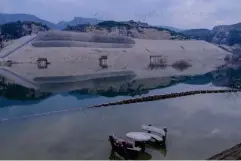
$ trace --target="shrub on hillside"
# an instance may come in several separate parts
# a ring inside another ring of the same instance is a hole
[[[182,71],[192,66],[190,63],[184,60],[178,60],[180,61],[176,61],[176,62],[172,64],[172,67],[178,70]]]

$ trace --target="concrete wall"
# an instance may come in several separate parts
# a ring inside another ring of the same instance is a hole
[[[73,32],[63,31],[49,31],[51,32],[41,33],[36,39],[36,41],[47,41],[43,44],[46,44],[46,46],[51,46],[51,44],[57,45],[55,44],[60,41],[70,41],[69,43],[70,45],[68,46],[72,46],[71,43],[72,41],[87,42],[104,43],[108,43],[127,44],[135,44],[135,41],[132,39],[127,37],[115,36],[108,36],[96,34],[82,33]],[[62,44],[66,46],[65,44],[67,44],[61,42],[59,46]],[[47,45],[50,40],[52,42],[48,45]],[[56,41],[54,44],[53,41]]]
[[[47,41],[36,41],[31,44],[35,47],[82,47],[99,48],[130,48],[134,46],[134,44],[130,44],[112,43],[99,43],[89,42],[71,41],[60,40],[56,41],[51,40]]]

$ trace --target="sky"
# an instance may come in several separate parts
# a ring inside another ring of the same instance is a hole
[[[96,18],[104,20],[119,20],[123,21],[128,20],[138,20],[146,22],[153,25],[160,25],[171,26],[182,29],[199,28],[208,28],[210,29],[217,25],[230,24],[241,22],[241,0],[0,0],[0,12],[5,13],[23,13],[32,14],[43,19],[56,23],[63,20],[67,21],[71,20],[75,17],[79,17]]]

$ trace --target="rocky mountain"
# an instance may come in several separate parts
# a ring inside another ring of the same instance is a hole
[[[84,25],[86,24],[95,25],[101,22],[103,22],[103,20],[100,20],[96,18],[90,18],[78,17],[74,17],[74,19],[69,21],[60,21],[60,22],[56,24],[39,18],[33,15],[27,14],[12,14],[0,13],[0,25],[2,24],[19,21],[29,21],[41,23],[48,26],[49,28],[58,29],[64,29],[68,26]],[[183,31],[180,29],[168,26],[160,26],[160,28],[162,28],[177,32]]]
[[[56,24],[39,18],[33,15],[27,14],[12,14],[0,13],[0,25],[3,24],[19,21],[28,21],[40,23],[49,27],[49,28],[56,29],[63,29],[67,27],[69,24],[69,26],[73,26],[81,24],[87,24],[94,25],[103,21],[95,18],[91,18],[75,17],[73,20],[69,21],[60,21],[60,22]]]
[[[184,30],[170,26],[159,26],[162,28],[168,29],[172,31],[179,32],[184,31]]]
[[[54,29],[60,29],[82,31],[95,32],[116,34],[133,37],[134,38],[140,38],[163,39],[186,39],[188,38],[204,40],[212,43],[228,45],[241,44],[241,23],[230,25],[225,25],[215,26],[212,30],[204,29],[194,29],[181,31],[175,28],[167,26],[157,27],[150,26],[144,23],[131,21],[125,22],[108,21],[104,21],[94,18],[90,18],[76,17],[70,21],[62,21],[57,24],[41,19],[33,15],[27,14],[12,14],[0,13],[0,25],[3,24],[20,21],[24,22],[24,21],[40,23]]]
[[[212,43],[221,44],[229,44],[227,45],[241,44],[241,23],[237,23],[237,24],[230,25],[226,25],[216,26],[211,30],[210,35],[212,39],[211,40]]]
[[[181,33],[178,33],[174,31],[167,29],[159,27],[150,26],[146,23],[140,22],[136,22],[132,20],[130,21],[125,22],[109,21],[104,21],[99,23],[95,25],[84,25],[68,26],[64,29],[67,31],[85,32],[89,32],[101,34],[107,34],[111,36],[125,36],[135,38],[145,39],[162,40],[175,39],[179,39],[184,40],[182,39],[187,39],[187,36],[185,36]]]
[[[180,32],[183,33],[185,35],[189,36],[190,38],[195,39],[207,40],[210,32],[210,30],[206,29],[189,29],[191,30],[187,30]]]
[[[14,22],[21,21],[28,21],[40,23],[44,25],[46,25],[50,28],[56,28],[56,24],[53,23],[39,18],[33,15],[27,14],[12,14],[0,13],[0,25],[3,24]]]
[[[204,40],[212,43],[219,44],[224,44],[228,45],[241,44],[241,23],[236,23],[238,24],[229,25],[225,25],[215,26],[212,30],[204,29],[198,29],[186,30],[182,32],[181,33],[187,36],[190,36],[191,38]]]
[[[73,26],[86,24],[95,25],[103,21],[95,18],[88,18],[78,17],[74,17],[74,19],[70,21],[61,21],[57,24],[57,28],[62,29],[66,28],[68,26]]]

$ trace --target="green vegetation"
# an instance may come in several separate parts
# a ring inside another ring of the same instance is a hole
[[[185,60],[180,60],[178,61],[177,61],[174,63],[172,65],[173,68],[181,71],[185,70],[193,65],[190,64],[190,63]]]
[[[32,30],[32,24],[34,24],[34,25],[39,27],[45,30],[49,30],[49,26],[48,28],[47,26],[40,23],[35,22],[31,22],[25,21],[26,22],[16,21],[18,22],[13,22],[1,25],[0,27],[1,29],[1,33],[2,37],[5,37],[5,39],[14,38],[12,39],[17,39],[28,34],[31,34]],[[28,30],[22,26],[24,26],[25,25],[28,29]]]
[[[236,23],[238,24],[231,25],[227,25],[215,26],[212,30],[204,29],[194,29],[182,31],[182,34],[186,35],[192,38],[193,39],[201,40],[205,40],[205,41],[217,44],[224,44],[228,45],[241,44],[241,23]]]
[[[0,94],[1,96],[10,100],[20,100],[24,101],[29,100],[41,100],[46,98],[52,95],[50,94],[52,93],[45,93],[37,94],[35,90],[33,89],[29,89],[19,85],[15,84],[11,84],[9,83],[7,84],[0,82]]]
[[[206,29],[189,29],[191,30],[186,30],[181,32],[181,34],[185,35],[193,39],[200,40],[208,40],[209,36],[210,30]]]
[[[228,38],[227,38],[229,45],[240,44],[241,44],[241,31],[239,30],[233,30],[231,31],[230,32]]]
[[[16,22],[5,24],[1,26],[1,35],[7,36],[7,35],[11,37],[16,39],[22,37],[20,36],[24,36],[22,34],[23,30],[22,28],[22,24],[19,20],[18,22]]]
[[[85,32],[85,30],[86,28],[92,26],[88,24],[78,24],[80,25],[72,26],[68,25],[64,30],[65,31],[74,31]]]
[[[103,21],[105,22],[101,22],[96,25],[97,29],[98,27],[101,28],[105,28],[120,27],[126,27],[128,30],[134,28],[132,26],[126,23],[113,21]]]

